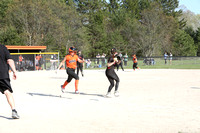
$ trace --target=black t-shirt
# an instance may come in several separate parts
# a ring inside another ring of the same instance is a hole
[[[5,46],[0,44],[0,79],[4,79],[9,78],[9,72],[8,74],[9,69],[9,65],[7,64],[7,60],[10,59],[11,59],[11,58],[10,54],[8,50]]]
[[[84,58],[82,54],[77,56],[79,57],[78,58],[81,60],[83,60],[83,58]],[[77,61],[77,64],[83,64],[81,63]]]

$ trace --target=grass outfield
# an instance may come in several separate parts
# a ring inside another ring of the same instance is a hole
[[[164,61],[165,60],[158,59],[157,58],[156,63],[155,65],[146,65],[142,62],[144,61],[139,60],[141,61],[138,61],[138,66],[143,69],[200,69],[200,60],[173,60],[171,65],[169,61],[168,61],[166,65]],[[132,62],[129,62],[129,65],[128,68],[132,68],[132,64],[130,64]]]
[[[167,60],[167,64],[166,65],[164,59],[158,58],[154,60],[156,61],[155,65],[145,65],[143,62],[143,60],[138,60],[138,67],[142,69],[200,69],[200,59],[194,59],[190,60],[192,59],[177,60],[173,60],[171,64],[170,64],[169,60]],[[123,64],[124,69],[132,69],[133,62],[131,61],[133,60],[129,60],[127,64],[127,66],[124,66]],[[105,69],[105,67],[103,68],[93,68],[92,66],[92,69]],[[93,61],[91,65],[94,66],[94,62]]]

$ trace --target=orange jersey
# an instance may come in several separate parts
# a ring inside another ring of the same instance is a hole
[[[38,55],[37,57],[36,55],[36,59],[39,61],[42,57]]]
[[[66,66],[69,68],[76,69],[77,65],[78,57],[77,55],[71,56],[72,55],[67,55],[65,56],[66,60]]]
[[[19,56],[19,61],[22,62],[23,58],[22,56]]]
[[[133,57],[133,62],[136,63],[137,63],[137,58],[135,57]]]

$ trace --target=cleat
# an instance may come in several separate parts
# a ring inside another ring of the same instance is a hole
[[[81,93],[77,90],[76,89],[75,94],[79,94]]]
[[[107,98],[111,98],[111,93],[109,92],[105,95]]]
[[[61,86],[61,90],[63,94],[65,91],[65,87],[64,89],[62,84]]]
[[[119,97],[119,92],[117,91],[115,91],[114,94],[116,97]]]
[[[19,115],[18,115],[16,110],[12,110],[12,118],[15,119],[19,119],[20,118]]]

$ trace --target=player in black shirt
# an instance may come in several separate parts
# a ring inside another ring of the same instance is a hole
[[[13,72],[13,78],[16,79],[16,70],[14,62],[11,58],[10,54],[6,47],[5,46],[0,44],[0,91],[1,93],[6,95],[7,100],[12,110],[12,118],[17,119],[19,119],[19,115],[18,115],[16,110],[15,109],[15,105],[13,95],[12,96],[13,91],[10,84],[9,70],[9,66],[10,66]]]
[[[77,75],[79,75],[79,69],[81,71],[82,77],[84,76],[83,71],[84,64],[77,61]],[[78,56],[80,60],[84,61],[84,59],[83,54],[82,56],[80,49],[78,52]]]
[[[121,62],[121,58],[118,56],[115,48],[114,48],[112,49],[111,50],[111,56],[108,60],[107,68],[106,71],[106,75],[110,83],[110,85],[108,89],[108,91],[106,95],[106,97],[111,97],[111,91],[113,87],[115,86],[115,90],[114,94],[116,97],[119,96],[118,88],[119,86],[119,81],[120,81],[118,76],[117,75],[114,70],[115,66]],[[114,85],[114,81],[116,81],[116,84]]]

